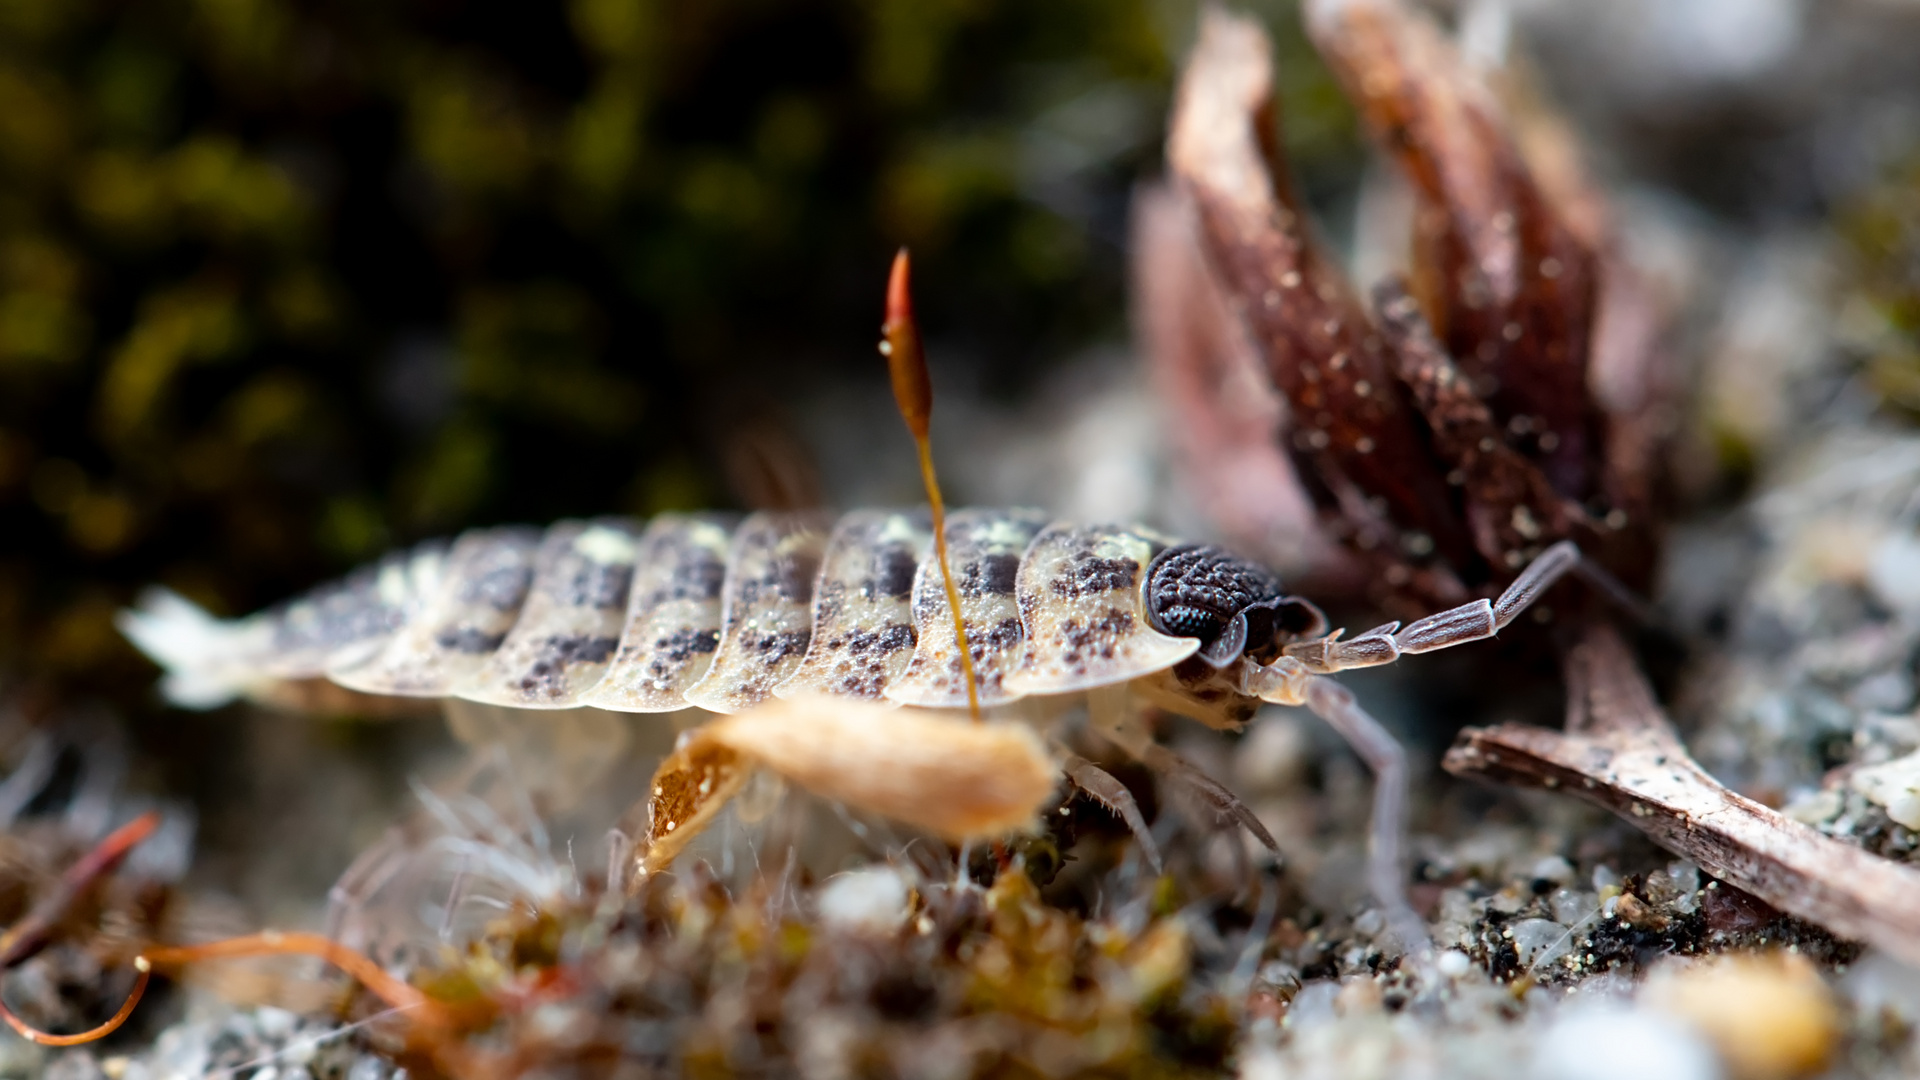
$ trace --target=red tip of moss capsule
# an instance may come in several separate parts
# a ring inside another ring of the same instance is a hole
[[[903,247],[897,254],[892,265],[887,292],[886,312],[880,351],[887,360],[898,408],[915,438],[923,439],[927,436],[931,409],[931,389],[912,306],[910,288],[910,262],[907,250]]]

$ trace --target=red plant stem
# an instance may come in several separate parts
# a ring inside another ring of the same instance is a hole
[[[137,959],[135,964],[137,972],[136,980],[128,996],[118,1011],[106,1022],[90,1030],[72,1035],[57,1035],[45,1032],[31,1026],[14,1014],[0,995],[0,1018],[24,1038],[42,1045],[57,1047],[69,1047],[92,1042],[111,1034],[125,1023],[143,997],[151,976],[151,966],[143,959]]]
[[[250,956],[299,954],[317,957],[348,973],[394,1010],[415,1013],[415,1019],[440,1027],[449,1022],[443,1009],[419,990],[386,972],[377,962],[354,949],[315,933],[269,931],[197,945],[156,947],[146,950],[140,958],[152,964],[172,966],[209,960]]]
[[[161,820],[158,811],[149,811],[115,830],[79,859],[63,873],[57,886],[37,903],[22,920],[0,937],[0,972],[15,966],[37,953],[46,944],[51,932],[78,896],[98,878],[111,871],[141,842],[154,832]]]
[[[62,875],[56,887],[32,907],[26,916],[0,938],[0,973],[23,962],[45,947],[53,929],[76,898],[97,880],[113,870],[140,843],[156,830],[161,819],[157,811],[148,811],[114,831],[74,863]],[[113,1017],[91,1030],[73,1035],[55,1035],[32,1027],[11,1011],[0,993],[0,1019],[26,1039],[42,1045],[65,1047],[79,1045],[101,1039],[122,1026],[144,995],[152,971],[145,960],[136,959],[137,979],[128,997]]]

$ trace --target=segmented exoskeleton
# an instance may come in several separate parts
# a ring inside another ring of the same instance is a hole
[[[982,807],[923,807],[914,784],[991,785],[1034,775],[1035,741],[919,714],[968,706],[957,633],[924,511],[862,510],[832,520],[818,513],[664,514],[644,525],[623,518],[563,522],[546,529],[485,529],[421,546],[250,618],[219,623],[172,594],[156,593],[121,621],[128,635],[168,668],[166,691],[179,704],[206,707],[289,680],[322,678],[366,694],[459,698],[518,709],[598,708],[643,714],[698,707],[733,717],[694,731],[656,777],[644,870],[666,863],[743,781],[748,758],[798,778],[804,785],[957,836],[1007,829],[1040,809],[1050,780],[1002,797],[975,790]],[[1497,601],[1478,600],[1403,627],[1393,622],[1346,640],[1308,600],[1286,594],[1275,574],[1215,546],[1178,543],[1147,528],[1056,523],[1032,509],[966,509],[947,520],[947,541],[981,706],[991,710],[1026,698],[1089,692],[1091,725],[1140,761],[1207,796],[1272,847],[1272,839],[1233,795],[1151,740],[1130,703],[1141,698],[1219,728],[1239,728],[1263,701],[1311,707],[1350,740],[1378,774],[1372,886],[1410,942],[1423,936],[1405,900],[1398,862],[1406,777],[1399,747],[1327,674],[1491,636],[1581,558],[1570,543],[1551,548]],[[1055,749],[1067,777],[1127,820],[1158,862],[1127,790],[1091,763]],[[861,772],[860,754],[874,758],[873,784],[836,776]],[[810,708],[766,721],[782,698]],[[876,710],[902,706],[891,720],[871,721]]]
[[[206,706],[283,681],[321,677],[365,694],[459,698],[518,709],[594,707],[620,712],[668,712],[693,706],[719,713],[739,713],[769,698],[814,694],[940,709],[966,708],[954,627],[924,512],[860,510],[833,519],[815,513],[664,514],[645,524],[622,518],[562,522],[547,529],[482,528],[450,542],[430,542],[252,617],[220,624],[192,616],[180,599],[158,594],[124,621],[129,634],[170,669],[165,691],[180,705]],[[1154,614],[1142,587],[1155,556],[1178,550],[1170,568],[1189,568],[1203,552],[1141,528],[1063,525],[1026,509],[971,509],[954,513],[947,530],[983,707],[1125,682],[1172,669],[1221,636],[1205,617],[1214,608],[1280,600],[1279,581],[1246,563],[1234,589],[1162,574],[1164,612]],[[1303,600],[1285,600],[1292,632],[1323,630],[1325,621]],[[1232,643],[1208,670],[1240,655]]]

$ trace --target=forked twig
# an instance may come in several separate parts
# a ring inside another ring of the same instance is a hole
[[[1566,733],[1518,723],[1466,729],[1445,757],[1444,767],[1454,775],[1563,791],[1621,816],[1657,843],[1779,909],[1818,924],[1839,935],[1867,942],[1909,963],[1920,963],[1920,873],[1822,834],[1723,787],[1690,757],[1623,642],[1611,627],[1590,625],[1568,657],[1569,709]]]

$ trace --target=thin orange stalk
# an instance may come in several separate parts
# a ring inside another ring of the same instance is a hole
[[[442,1007],[416,988],[388,973],[374,960],[356,950],[316,933],[266,931],[198,945],[156,947],[146,950],[139,960],[156,965],[174,966],[216,959],[269,955],[307,955],[317,957],[348,973],[394,1010],[413,1013],[413,1019],[437,1026],[447,1026],[450,1021]]]
[[[23,1037],[38,1044],[55,1047],[69,1047],[89,1043],[105,1037],[121,1027],[130,1016],[142,998],[150,980],[151,968],[144,959],[136,958],[137,977],[128,997],[117,1012],[106,1022],[90,1030],[72,1035],[56,1035],[34,1028],[21,1019],[0,998],[0,1019]]]
[[[915,440],[924,485],[930,502],[935,549],[954,624],[971,715],[976,722],[982,718],[976,678],[957,587],[951,571],[945,534],[945,510],[933,462],[930,442],[931,386],[910,297],[910,258],[904,246],[897,254],[891,268],[880,352],[887,359],[898,408]]]
[[[0,974],[29,958],[45,946],[53,930],[77,897],[97,880],[114,869],[142,841],[154,832],[161,821],[158,811],[148,811],[109,834],[64,872],[57,886],[0,938]],[[11,1011],[0,992],[0,1019],[23,1037],[42,1045],[61,1047],[80,1045],[102,1038],[121,1027],[142,998],[150,978],[150,966],[143,960],[136,959],[137,977],[128,997],[113,1017],[98,1027],[75,1035],[56,1035],[34,1028]]]

